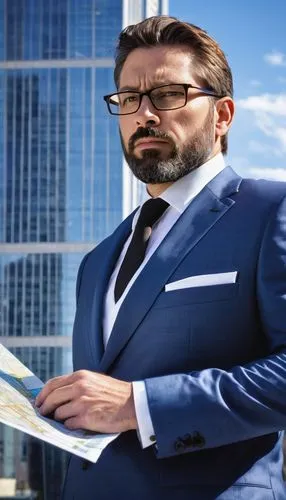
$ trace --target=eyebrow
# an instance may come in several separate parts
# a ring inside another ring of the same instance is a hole
[[[126,86],[124,87],[122,87],[118,89],[118,92],[127,91],[135,91],[140,92],[139,88],[138,87]]]
[[[118,92],[131,91],[140,92],[144,92],[140,90],[139,91],[139,87],[127,86],[125,86],[118,89]],[[167,80],[167,81],[158,82],[149,88],[147,91],[151,89],[166,85],[171,85],[176,83],[174,82],[172,82]]]

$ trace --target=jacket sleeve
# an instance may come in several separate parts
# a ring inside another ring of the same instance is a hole
[[[76,302],[78,302],[78,300],[80,292],[82,277],[85,265],[90,254],[89,252],[88,254],[86,254],[81,262],[77,275],[76,286]]]
[[[257,297],[262,333],[267,338],[269,349],[269,356],[262,359],[258,359],[244,366],[235,366],[227,371],[216,368],[212,368],[186,374],[179,374],[147,379],[145,381],[149,407],[157,441],[158,459],[187,452],[197,451],[201,448],[212,448],[276,432],[286,428],[286,197],[276,207],[269,220],[262,239],[257,269]]]

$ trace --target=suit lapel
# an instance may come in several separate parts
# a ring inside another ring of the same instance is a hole
[[[104,306],[103,302],[109,281],[111,275],[121,252],[123,246],[131,231],[134,213],[132,213],[117,229],[111,236],[105,240],[101,248],[100,267],[99,271],[97,272],[96,285],[92,305],[91,318],[90,341],[91,353],[93,362],[97,368],[104,352],[103,339],[103,331],[102,329]]]
[[[106,371],[124,347],[137,328],[174,271],[184,257],[228,210],[235,202],[227,196],[238,190],[241,179],[228,167],[207,185],[183,213],[154,253],[130,289],[118,313],[111,335],[99,366],[101,371]]]

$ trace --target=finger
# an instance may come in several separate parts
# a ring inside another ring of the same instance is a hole
[[[78,406],[75,401],[71,401],[67,403],[60,406],[55,410],[54,417],[55,420],[62,421],[68,419],[72,417],[76,417],[78,413]]]
[[[72,374],[68,374],[70,375],[66,375],[57,377],[51,379],[46,383],[41,391],[37,396],[35,400],[35,405],[36,407],[40,407],[49,394],[51,394],[53,391],[70,383],[70,378]]]
[[[77,416],[69,418],[64,421],[64,426],[69,429],[72,430],[83,429],[92,431],[95,430],[90,427],[87,427],[85,419],[82,416],[78,415]]]
[[[46,397],[41,405],[38,409],[41,415],[47,415],[54,412],[55,410],[73,399],[73,385],[68,385],[66,386],[60,387],[54,390]]]

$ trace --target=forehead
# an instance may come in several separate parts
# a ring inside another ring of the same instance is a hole
[[[181,45],[173,45],[169,46],[163,46],[147,48],[138,48],[132,51],[128,56],[124,64],[121,72],[119,84],[120,88],[131,87],[129,88],[143,89],[166,83],[189,83],[195,80],[194,67],[194,58],[189,48]]]

